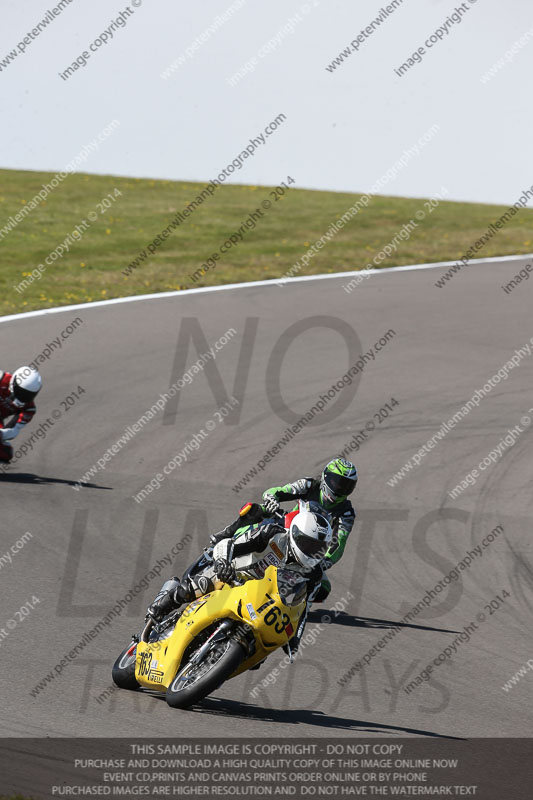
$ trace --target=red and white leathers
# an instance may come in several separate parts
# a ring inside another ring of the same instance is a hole
[[[10,383],[12,376],[9,372],[0,372],[0,460],[10,460],[12,453],[12,449],[8,441],[3,441],[2,430],[8,430],[9,442],[19,433],[22,428],[32,420],[36,412],[35,402],[32,400],[22,405],[17,401],[16,403],[10,389]]]

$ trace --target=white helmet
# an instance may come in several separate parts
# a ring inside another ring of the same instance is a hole
[[[9,385],[9,389],[15,405],[21,407],[34,399],[42,387],[42,379],[40,373],[32,367],[25,366],[17,369],[13,374]]]
[[[290,550],[294,558],[301,566],[311,569],[319,563],[332,542],[332,530],[328,519],[322,514],[302,509],[292,520],[289,531]]]

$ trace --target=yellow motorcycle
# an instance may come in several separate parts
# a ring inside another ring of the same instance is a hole
[[[285,567],[271,565],[266,569],[264,577],[234,584],[221,584],[213,591],[195,600],[183,609],[172,612],[159,624],[149,619],[143,630],[118,657],[113,667],[112,676],[117,687],[128,689],[144,688],[166,693],[167,704],[176,708],[186,708],[206,697],[228,680],[258,665],[274,651],[291,641],[306,607],[307,583],[302,575]],[[188,572],[206,565],[211,557],[207,548]]]

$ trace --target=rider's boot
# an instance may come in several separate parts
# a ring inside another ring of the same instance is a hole
[[[195,591],[188,580],[181,582],[178,578],[174,577],[164,583],[160,591],[148,609],[147,613],[157,622],[161,621],[164,617],[172,611],[177,610],[182,604],[190,602],[195,599]]]
[[[321,603],[325,601],[329,595],[331,591],[332,587],[331,583],[328,578],[324,576],[321,581],[315,592],[312,596],[312,603]]]
[[[234,532],[233,528],[234,524],[228,525],[220,531],[210,536],[210,543],[212,547],[220,541],[224,539],[230,538]]]
[[[263,519],[265,515],[261,506],[256,503],[246,503],[240,510],[239,517],[220,531],[212,535],[210,541],[212,546],[223,539],[232,537],[240,527],[259,522]]]

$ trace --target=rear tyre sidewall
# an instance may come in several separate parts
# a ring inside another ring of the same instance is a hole
[[[131,690],[138,689],[140,686],[135,677],[135,661],[136,663],[135,650],[131,659],[125,664],[120,664],[122,663],[127,652],[132,647],[131,642],[122,652],[116,660],[112,669],[112,677],[115,684],[120,688]]]
[[[174,682],[175,678],[167,689],[166,698],[168,705],[175,708],[185,708],[205,698],[219,687],[238,667],[245,656],[243,647],[236,641],[230,640],[228,648],[212,668],[189,687],[176,691],[171,688]],[[176,675],[184,668],[180,666]]]

